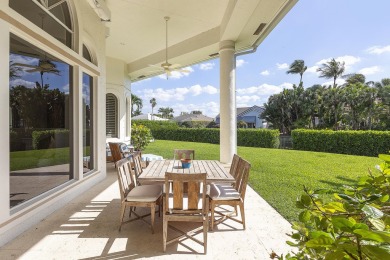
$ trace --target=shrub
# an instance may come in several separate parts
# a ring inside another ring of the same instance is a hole
[[[135,150],[140,151],[144,150],[145,148],[150,142],[153,138],[153,137],[149,128],[145,126],[140,124],[138,125],[134,123],[132,126],[131,139]]]
[[[296,242],[286,241],[289,245],[297,248],[296,252],[290,253],[284,257],[272,253],[270,258],[285,259],[369,259],[375,260],[390,259],[390,219],[389,215],[390,209],[390,195],[389,191],[390,177],[390,155],[382,154],[378,157],[385,161],[378,167],[378,174],[369,173],[369,175],[360,179],[355,187],[345,186],[343,191],[337,192],[326,190],[310,190],[304,186],[304,193],[297,199],[296,207],[303,210],[299,216],[299,222],[293,223],[291,227],[295,230],[290,236]],[[326,203],[321,197],[325,194],[333,194],[333,199]]]
[[[32,141],[33,149],[39,149],[58,148],[69,147],[69,130],[65,129],[56,129],[52,130],[32,131]]]
[[[132,125],[136,124],[139,125],[143,125],[150,129],[152,131],[152,135],[154,129],[167,128],[179,128],[179,127],[176,122],[172,121],[168,121],[158,120],[160,121],[155,120],[151,121],[152,120],[132,120]]]
[[[277,130],[259,129],[238,129],[237,136],[237,144],[241,146],[255,147],[272,148],[278,148],[280,143],[279,138],[279,131]]]
[[[220,129],[206,128],[189,128],[169,129],[165,128],[163,129],[154,129],[153,134],[154,138],[162,140],[184,141],[195,142],[210,143],[215,144],[219,144],[220,140]],[[239,129],[237,133],[237,141],[238,145],[243,146],[257,147],[272,148],[278,148],[279,144],[279,133],[277,130],[255,129]]]
[[[314,151],[347,154],[353,155],[376,156],[382,153],[387,153],[390,149],[390,131],[342,131],[320,130],[309,130],[299,129],[292,131],[292,135],[293,149],[300,150]]]

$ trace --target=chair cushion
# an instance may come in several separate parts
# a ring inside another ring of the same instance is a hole
[[[232,200],[239,199],[240,197],[240,195],[231,185],[227,184],[211,184],[210,187],[210,198],[214,200]]]
[[[161,185],[144,185],[140,186],[137,186],[132,189],[127,196],[127,201],[147,202],[151,202],[155,201],[160,197],[162,193],[162,189]]]

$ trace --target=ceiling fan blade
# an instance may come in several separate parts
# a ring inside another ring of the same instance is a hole
[[[182,66],[179,64],[173,64],[169,67],[174,68],[178,68]]]
[[[150,64],[147,66],[151,67],[155,67],[161,69],[162,69],[162,67],[157,65]]]
[[[18,63],[14,63],[13,65],[15,66],[19,66],[31,68],[37,68],[37,66],[33,65]]]
[[[25,71],[27,72],[41,72],[41,69],[39,68],[34,68],[36,69],[31,69]]]

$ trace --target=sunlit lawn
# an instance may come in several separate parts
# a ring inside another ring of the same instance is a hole
[[[381,161],[374,157],[353,156],[347,155],[301,151],[257,148],[239,147],[238,154],[248,160],[252,166],[250,174],[250,186],[255,190],[282,215],[289,221],[296,220],[299,212],[295,207],[295,200],[302,192],[303,184],[312,188],[328,188],[335,189],[341,187],[345,184],[351,185],[355,183],[359,176],[364,176],[367,172],[367,168],[372,168]],[[196,159],[219,159],[219,145],[200,143],[168,141],[157,140],[149,145],[144,152],[161,155],[165,158],[173,158],[173,149],[196,149]]]

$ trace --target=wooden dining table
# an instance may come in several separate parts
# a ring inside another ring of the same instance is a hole
[[[159,182],[163,183],[165,180],[165,173],[168,172],[188,174],[195,173],[207,173],[207,183],[234,183],[235,181],[234,177],[229,173],[219,161],[215,160],[192,160],[189,168],[183,168],[180,160],[156,160],[150,162],[147,168],[145,168],[138,178],[141,183],[152,182]]]

